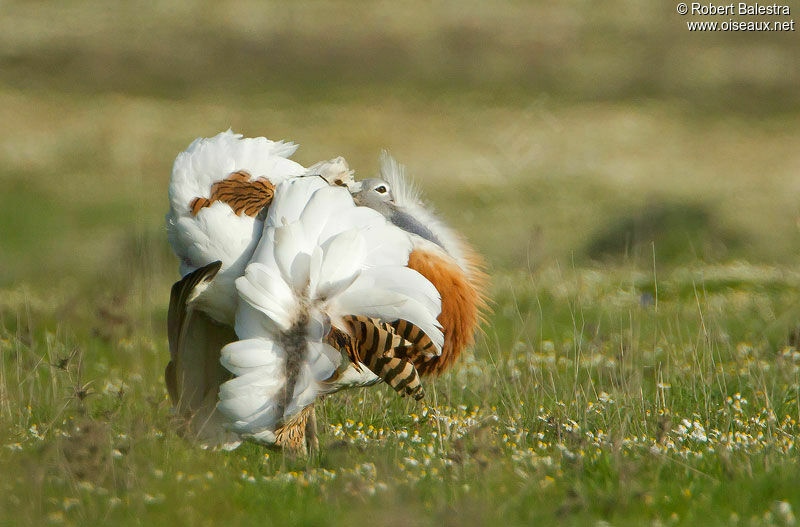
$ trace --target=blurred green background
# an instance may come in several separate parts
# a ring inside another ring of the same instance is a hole
[[[0,17],[0,286],[24,283],[47,287],[66,281],[116,280],[122,268],[145,267],[171,281],[177,271],[165,248],[163,218],[171,160],[197,136],[209,136],[229,127],[247,135],[292,140],[302,145],[294,158],[305,165],[342,154],[362,178],[375,174],[379,149],[388,147],[422,186],[428,199],[486,255],[493,271],[626,260],[652,266],[654,241],[657,265],[677,265],[693,261],[794,262],[798,241],[800,58],[797,33],[690,33],[671,2],[421,2],[175,2],[1,2]]]
[[[0,526],[50,523],[136,525],[223,524],[384,525],[487,525],[501,510],[508,525],[734,525],[793,525],[800,506],[800,303],[800,230],[800,50],[797,33],[690,33],[672,1],[455,2],[268,2],[258,1],[0,2]],[[386,386],[344,392],[319,403],[322,455],[307,465],[249,444],[230,454],[201,451],[178,436],[163,382],[169,288],[179,274],[166,240],[167,186],[174,157],[198,136],[211,136],[230,127],[244,134],[300,142],[295,159],[305,165],[343,154],[361,178],[376,174],[380,149],[389,148],[445,219],[467,236],[488,261],[493,309],[477,342],[452,371],[426,386],[428,408],[394,396]],[[445,430],[433,415],[453,417]]]

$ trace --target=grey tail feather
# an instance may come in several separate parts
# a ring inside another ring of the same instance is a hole
[[[279,403],[278,412],[281,420],[293,396],[295,387],[299,376],[301,365],[306,355],[307,349],[306,338],[306,328],[308,321],[307,315],[301,315],[291,326],[288,330],[281,335],[281,344],[284,349],[286,354],[285,371],[286,381],[284,385],[283,393]]]

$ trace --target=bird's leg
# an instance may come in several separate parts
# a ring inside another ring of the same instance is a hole
[[[304,408],[300,413],[295,416],[276,431],[276,439],[275,446],[280,448],[291,457],[295,458],[299,457],[304,458],[319,450],[319,445],[317,437],[317,429],[314,405],[313,404]]]
[[[310,411],[306,419],[305,426],[305,438],[308,452],[310,456],[319,453],[319,442],[317,434],[317,423],[314,405],[310,406]]]
[[[276,431],[276,439],[275,446],[281,448],[283,452],[293,458],[306,456],[307,452],[305,436],[305,430],[306,426],[304,417],[302,414]]]

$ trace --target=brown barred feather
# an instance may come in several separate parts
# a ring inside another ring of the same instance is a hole
[[[247,171],[242,170],[234,172],[226,178],[235,181],[240,181],[246,183],[250,181],[251,175]]]
[[[237,171],[222,180],[215,183],[211,186],[210,198],[195,198],[190,204],[191,215],[196,215],[201,209],[209,206],[216,201],[226,202],[237,215],[245,214],[253,217],[257,216],[262,209],[270,204],[274,196],[274,186],[264,178],[259,178],[251,181],[251,175],[245,171]]]
[[[343,331],[335,327],[332,327],[330,332],[326,338],[326,343],[338,350],[346,354],[354,365],[357,371],[361,371],[360,363],[362,362],[358,352],[358,347],[350,335]]]
[[[367,366],[395,390],[402,395],[409,395],[418,401],[424,397],[424,390],[422,386],[417,372],[413,364],[409,361],[395,357],[380,357],[372,356]]]
[[[211,201],[205,198],[197,197],[191,201],[190,205],[191,215],[195,215],[203,208],[207,207],[211,205]]]
[[[412,344],[411,352],[407,357],[413,360],[418,360],[420,353],[425,359],[437,356],[437,350],[431,339],[426,335],[422,329],[407,321],[399,319],[389,324],[396,334]]]
[[[353,315],[343,317],[343,323],[346,327],[347,333],[333,328],[327,339],[328,343],[347,354],[353,362],[360,361],[374,373],[402,395],[409,395],[418,400],[424,397],[424,391],[415,368],[411,361],[407,358],[412,347],[410,342],[397,335],[391,325],[369,317]]]
[[[394,357],[396,353],[405,354],[410,343],[397,335],[391,325],[366,316],[350,315],[343,318],[343,322],[358,345],[358,355],[362,361],[368,361],[372,357]]]

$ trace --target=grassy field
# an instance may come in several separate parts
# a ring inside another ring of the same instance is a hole
[[[800,506],[800,275],[798,215],[800,208],[800,55],[796,34],[690,34],[670,3],[486,2],[337,3],[206,2],[183,0],[159,7],[146,2],[3,2],[0,12],[0,477],[0,525],[82,524],[441,525],[484,525],[501,516],[507,525],[794,525]],[[429,385],[424,405],[399,399],[385,386],[334,395],[320,404],[322,454],[305,462],[248,444],[230,453],[201,451],[175,435],[164,383],[168,289],[179,276],[162,227],[171,162],[192,139],[228,129],[302,143],[295,159],[306,165],[342,154],[362,178],[375,174],[379,149],[388,147],[420,184],[431,203],[487,257],[494,308],[476,345],[451,372]]]

